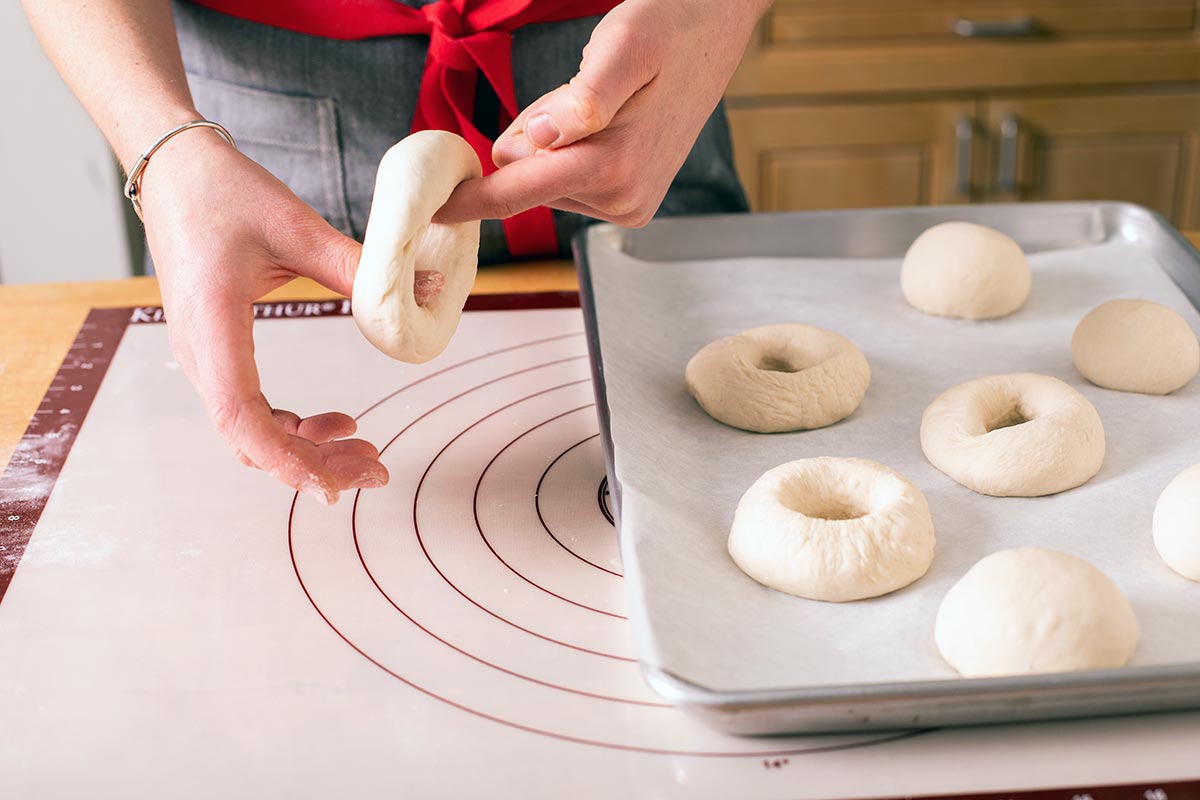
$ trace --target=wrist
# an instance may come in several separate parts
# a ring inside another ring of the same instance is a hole
[[[158,146],[144,163],[135,178],[136,206],[141,217],[144,209],[180,193],[205,193],[203,187],[208,179],[220,170],[228,157],[237,157],[236,146],[218,130],[207,126],[195,126],[178,130]]]
[[[120,123],[117,130],[109,137],[114,151],[126,176],[133,169],[141,155],[163,135],[170,130],[187,122],[204,118],[194,107],[183,105],[173,106],[142,113],[134,119]]]

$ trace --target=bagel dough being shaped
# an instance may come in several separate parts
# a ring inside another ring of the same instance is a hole
[[[935,619],[935,641],[941,656],[965,678],[1121,667],[1128,662],[1138,642],[1139,627],[1130,603],[1112,581],[1090,563],[1060,552],[1034,546],[995,552],[976,563],[945,595]]]
[[[1019,309],[1031,292],[1032,274],[1020,246],[1005,234],[987,227],[967,222],[945,222],[927,229],[911,245],[902,262],[901,287],[906,300],[920,311],[932,315],[979,320],[1006,316]]]
[[[1090,402],[1074,388],[1056,378],[1028,373],[1018,373],[977,378],[949,389],[933,401],[922,417],[920,436],[922,448],[929,462],[959,483],[979,493],[996,496],[1039,496],[1060,492],[1083,484],[1098,472],[1105,456],[1105,435],[1100,416]]]
[[[733,427],[756,432],[778,432],[825,427],[851,415],[862,401],[870,381],[870,368],[864,356],[853,343],[839,334],[810,325],[793,323],[761,326],[709,343],[694,355],[685,368],[685,383],[690,393],[710,416]]]
[[[367,230],[353,287],[352,312],[360,331],[376,348],[396,359],[412,363],[426,362],[442,352],[455,332],[477,271],[480,223],[475,221],[446,225],[431,220],[460,182],[481,176],[480,161],[467,141],[450,132],[427,130],[412,134],[390,148],[380,162]],[[445,277],[441,290],[426,305],[418,305],[414,286],[418,270],[439,272]]]
[[[1089,312],[1076,327],[1070,344],[1077,369],[1087,380],[1101,387],[1122,391],[1161,395],[1176,391],[1189,382],[1200,370],[1200,342],[1184,318],[1171,309],[1149,300],[1119,299],[1104,303]]]
[[[821,457],[789,462],[767,471],[748,489],[737,506],[728,541],[728,551],[739,568],[756,581],[780,591],[810,599],[840,602],[877,596],[900,589],[925,574],[934,556],[935,537],[929,507],[922,492],[904,477],[877,462],[854,458]]]
[[[1152,527],[1154,544],[1161,557],[1173,570],[1190,580],[1200,582],[1200,464],[1196,464],[1177,475],[1161,493],[1154,510]]]

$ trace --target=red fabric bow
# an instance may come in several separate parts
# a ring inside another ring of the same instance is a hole
[[[341,39],[351,39],[410,34],[430,36],[430,44],[411,132],[439,128],[463,135],[477,153],[486,175],[496,170],[491,155],[492,142],[474,126],[472,116],[477,79],[481,71],[501,101],[500,130],[507,128],[519,112],[515,95],[511,57],[511,31],[528,24],[559,21],[606,13],[621,0],[440,0],[417,9],[391,0],[193,0],[200,5],[233,16],[297,32]],[[547,256],[558,252],[551,210],[540,206],[503,221],[509,250],[513,257]]]

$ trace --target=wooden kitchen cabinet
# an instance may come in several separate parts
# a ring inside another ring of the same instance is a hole
[[[969,177],[974,168],[969,160],[978,149],[960,135],[972,138],[977,106],[972,101],[946,101],[864,105],[735,109],[729,113],[739,172],[757,211],[782,211],[960,202],[969,201]]]
[[[736,160],[754,209],[763,211],[1020,200],[1124,199],[1159,210],[1179,227],[1200,227],[1200,35],[1196,32],[1199,0],[836,0],[778,0],[763,21],[727,93]]]
[[[1185,229],[1200,226],[1200,91],[1124,95],[1023,97],[997,99],[987,102],[986,121],[992,140],[989,199],[1050,200],[1123,199],[1152,208]]]
[[[927,0],[920,2],[820,0],[780,0],[767,18],[761,41],[777,46],[839,41],[896,40],[952,41],[961,37],[961,25],[972,22],[1019,26],[1031,32],[1057,35],[1191,32],[1195,8],[1191,0],[1026,0],[1019,2],[1008,0]]]

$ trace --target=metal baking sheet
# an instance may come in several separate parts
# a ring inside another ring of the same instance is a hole
[[[1090,385],[1074,369],[1068,344],[1075,325],[1088,310],[1113,297],[1142,297],[1173,307],[1200,332],[1200,258],[1159,216],[1139,207],[1115,203],[968,206],[672,219],[633,232],[610,226],[593,227],[575,242],[611,484],[614,488],[640,658],[648,680],[662,695],[725,731],[750,734],[993,722],[1200,706],[1200,586],[1176,575],[1157,557],[1149,522],[1157,495],[1175,473],[1200,460],[1200,379],[1168,397],[1112,392]],[[763,471],[787,460],[819,455],[859,456],[885,463],[915,481],[930,501],[939,543],[934,562],[924,579],[882,598],[843,604],[810,601],[766,589],[738,571],[724,546],[737,499]],[[931,635],[937,606],[947,589],[977,560],[1000,549],[1036,544],[1078,555],[1106,572],[1130,598],[1141,624],[1141,639],[1131,664],[1123,669],[990,679],[961,679],[939,657]],[[1052,374],[1079,389],[1098,409],[1106,425],[1107,457],[1100,473],[1082,488],[1044,498],[989,498],[963,488],[925,462],[917,439],[921,413],[946,388],[977,376],[1018,371]],[[682,380],[685,363],[703,344],[753,325],[797,320],[839,331],[860,346],[872,365],[872,382],[861,408],[845,421],[818,431],[765,435],[740,432],[711,420],[689,397]],[[976,322],[928,317],[907,306],[899,289],[900,257],[926,227],[946,220],[974,220],[1013,235],[1029,255],[1035,285],[1027,305],[1006,320]]]

